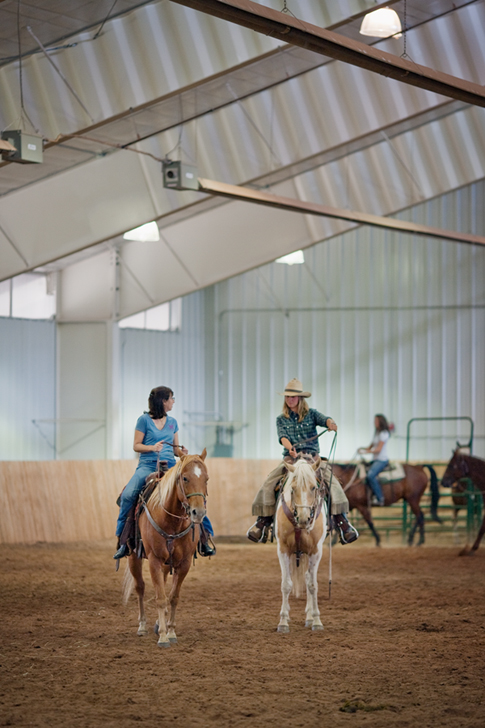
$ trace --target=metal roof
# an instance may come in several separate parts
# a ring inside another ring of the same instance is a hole
[[[118,2],[107,19],[112,3],[44,0],[33,6],[22,3],[21,40],[23,108],[19,107],[19,59],[0,66],[0,126],[40,133],[47,140],[43,165],[6,163],[0,166],[0,280],[48,263],[68,272],[71,286],[80,267],[113,266],[108,250],[118,249],[126,274],[118,315],[126,315],[258,265],[345,229],[345,224],[244,207],[243,203],[223,202],[195,193],[164,190],[158,161],[170,155],[197,165],[201,176],[237,184],[247,184],[307,200],[383,215],[392,214],[485,177],[484,110],[337,62],[169,2],[143,3]],[[437,0],[425,3],[407,0],[406,54],[415,62],[483,86],[484,76],[485,2]],[[311,4],[296,0],[290,4],[293,14],[356,40],[362,15],[377,6],[368,0]],[[16,2],[5,0],[0,5],[0,59],[18,55]],[[164,239],[157,248],[137,243],[121,243],[123,231],[157,218]],[[65,45],[59,50],[44,52],[37,53],[25,26],[30,25],[44,46]],[[388,39],[375,45],[398,56],[403,52],[404,40]],[[107,293],[99,289],[90,296],[105,302],[99,309],[101,318],[111,316]],[[173,273],[170,285],[160,291],[159,274],[168,265]],[[83,319],[83,304],[76,313],[71,306],[67,317]],[[403,18],[404,1],[390,3]],[[107,276],[98,275],[91,285],[103,286]],[[60,73],[83,102],[83,110]],[[281,3],[267,2],[276,10]]]

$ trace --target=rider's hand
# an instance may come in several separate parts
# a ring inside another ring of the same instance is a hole
[[[157,453],[161,451],[163,447],[163,441],[158,442],[152,446],[152,451]]]
[[[296,449],[292,446],[288,449],[290,456],[296,459],[297,457],[297,453]]]
[[[327,429],[333,431],[337,431],[337,424],[330,418],[328,418],[326,423]]]

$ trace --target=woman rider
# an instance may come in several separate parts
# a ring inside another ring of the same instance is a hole
[[[316,426],[321,426],[337,432],[337,426],[333,419],[309,408],[306,398],[311,396],[310,392],[304,391],[301,382],[296,379],[292,379],[282,394],[284,401],[282,414],[278,416],[276,421],[279,442],[283,445],[283,461],[270,473],[255,497],[252,507],[252,514],[258,517],[256,522],[246,534],[251,541],[266,541],[267,532],[274,516],[276,505],[275,489],[286,473],[285,461],[292,463],[300,453],[306,453],[316,458],[319,452],[319,446]],[[337,478],[331,475],[330,467],[323,462],[316,474],[321,485],[325,484],[330,493],[331,511],[334,525],[338,531],[341,543],[345,545],[356,540],[359,535],[357,531],[349,522],[345,514],[350,510],[348,500]]]
[[[167,414],[172,410],[175,400],[173,391],[169,387],[160,386],[151,390],[148,401],[148,412],[144,412],[139,418],[136,424],[133,447],[134,451],[140,453],[139,462],[134,474],[122,492],[120,500],[120,508],[116,530],[116,535],[118,539],[118,549],[113,558],[118,559],[129,555],[130,549],[127,541],[131,535],[126,531],[131,531],[128,516],[145,484],[147,476],[156,471],[158,460],[166,462],[169,469],[176,464],[175,456],[180,457],[188,454],[187,449],[179,445],[178,436],[178,425],[176,420]],[[215,554],[215,547],[209,543],[206,531],[213,536],[213,530],[209,520],[206,515],[201,526],[200,553],[204,556],[210,556]]]
[[[375,501],[371,505],[385,506],[385,501],[384,496],[379,482],[377,476],[389,463],[387,451],[387,446],[390,435],[389,425],[386,418],[383,414],[376,414],[374,420],[375,431],[373,439],[369,447],[365,448],[359,448],[358,453],[364,453],[366,452],[374,454],[374,458],[366,475],[366,479],[374,495]]]

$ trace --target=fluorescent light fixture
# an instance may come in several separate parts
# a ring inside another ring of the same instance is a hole
[[[127,240],[145,242],[155,242],[160,240],[159,228],[156,222],[153,221],[126,232],[123,236],[123,239]]]
[[[395,11],[389,8],[380,8],[365,15],[360,28],[360,33],[367,36],[386,38],[392,36],[395,38],[401,37],[402,26],[398,15]]]
[[[285,256],[276,259],[276,263],[283,263],[289,265],[300,264],[304,264],[304,255],[302,250],[298,250]]]

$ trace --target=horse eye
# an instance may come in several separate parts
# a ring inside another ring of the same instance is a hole
[[[185,483],[189,482],[187,477],[185,476],[183,476],[183,480]]]

